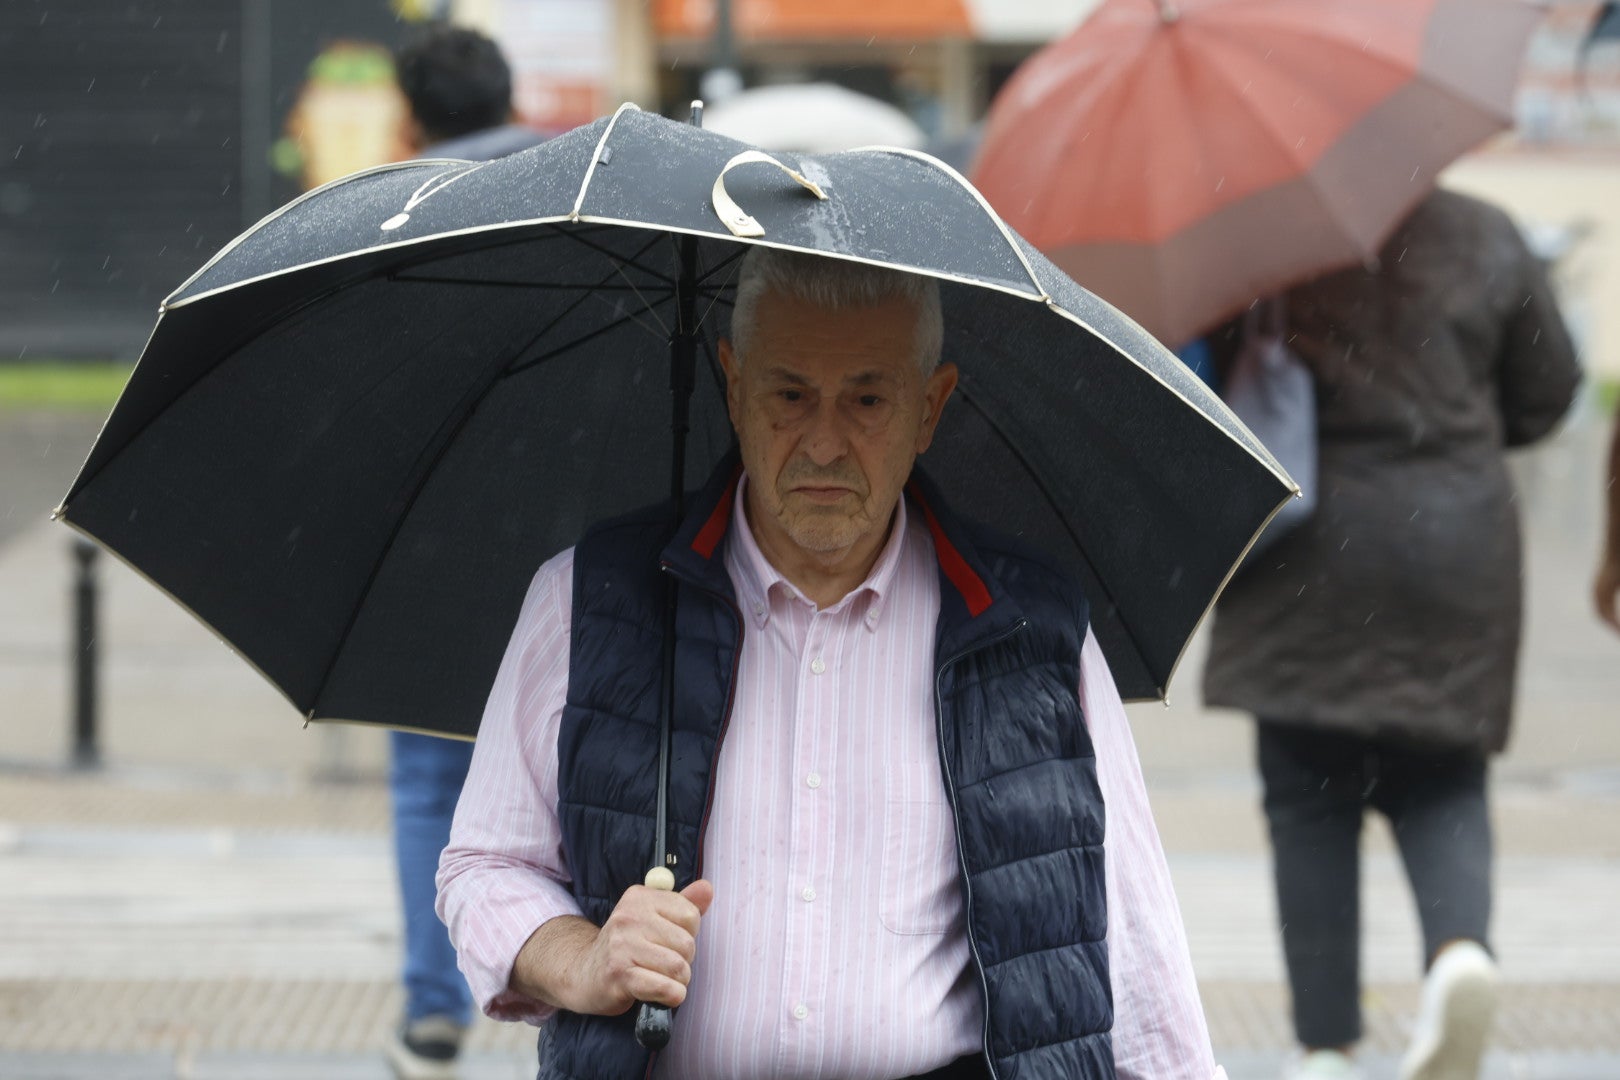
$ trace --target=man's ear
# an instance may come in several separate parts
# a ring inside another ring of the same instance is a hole
[[[720,338],[717,345],[718,358],[726,379],[726,394],[728,413],[735,427],[740,401],[740,360],[729,338]]]
[[[959,375],[956,365],[942,362],[928,378],[923,389],[924,405],[924,414],[919,430],[916,452],[920,454],[927,450],[931,443],[947,401],[957,386]]]

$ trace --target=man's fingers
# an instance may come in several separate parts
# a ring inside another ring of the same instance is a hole
[[[696,908],[700,916],[706,914],[714,898],[714,888],[711,882],[704,879],[698,879],[680,891],[680,895],[692,903]]]
[[[660,1004],[675,1008],[684,1002],[687,992],[686,985],[667,976],[644,968],[637,968],[629,976],[625,985],[636,1001]]]

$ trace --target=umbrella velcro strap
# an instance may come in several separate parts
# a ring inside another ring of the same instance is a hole
[[[771,164],[782,171],[820,200],[829,198],[815,182],[768,154],[758,150],[749,150],[734,156],[723,168],[715,180],[711,194],[711,200],[714,211],[734,236],[753,238],[765,236],[765,231],[758,221],[744,211],[728,194],[725,187],[725,175],[739,165],[757,162]]]

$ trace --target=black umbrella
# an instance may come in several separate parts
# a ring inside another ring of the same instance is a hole
[[[925,155],[884,149],[776,160],[724,137],[629,108],[521,154],[486,163],[417,161],[356,174],[296,200],[239,237],[166,301],[143,356],[58,515],[111,550],[194,613],[280,689],[305,717],[472,736],[530,576],[594,520],[656,501],[701,481],[732,444],[713,341],[724,331],[737,261],[754,242],[891,266],[941,279],[946,358],[960,366],[960,386],[927,457],[930,472],[956,508],[1024,536],[1083,581],[1092,603],[1093,627],[1126,698],[1160,697],[1187,640],[1254,536],[1293,489],[1280,467],[1201,383],[1131,321],[1077,286],[1004,226],[961,176]],[[662,824],[652,865],[664,865]]]
[[[591,522],[697,484],[732,444],[713,342],[724,331],[737,260],[753,242],[887,265],[941,279],[946,357],[961,368],[960,385],[926,460],[931,474],[957,509],[1026,537],[1081,580],[1092,602],[1093,626],[1125,698],[1159,698],[1189,637],[1254,536],[1293,489],[1280,467],[1199,381],[1126,317],[1077,286],[1007,228],[960,175],[923,154],[881,149],[775,161],[733,140],[626,107],[614,116],[494,163],[417,161],[356,174],[294,201],[237,239],[165,301],[147,349],[58,515],[123,558],[222,636],[312,720],[345,720],[472,736],[529,577]],[[670,453],[668,388],[690,413],[684,458]]]

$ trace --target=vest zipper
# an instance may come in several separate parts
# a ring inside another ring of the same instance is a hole
[[[964,852],[958,795],[952,769],[946,755],[944,708],[941,682],[947,669],[972,653],[981,651],[1008,640],[1027,625],[1027,619],[1021,619],[1004,631],[957,653],[939,665],[936,671],[935,697],[936,701],[936,721],[941,769],[951,806],[958,849],[958,858],[964,894],[964,926],[980,988],[984,1019],[982,1041],[982,1051],[991,1080],[999,1080],[989,1044],[990,1033],[989,992],[983,964],[972,928],[973,899],[971,882]]]
[[[700,820],[693,866],[694,880],[701,876],[703,847],[712,808],[720,749],[727,731],[734,706],[735,694],[739,670],[743,636],[746,631],[741,611],[735,601],[719,592],[688,582],[692,586],[720,601],[732,612],[737,628],[737,643],[733,659],[727,697],[710,764],[709,779],[704,807]],[[644,1080],[651,1080],[660,1051],[650,1051]],[[665,561],[659,564],[663,573],[674,573],[671,564]]]

